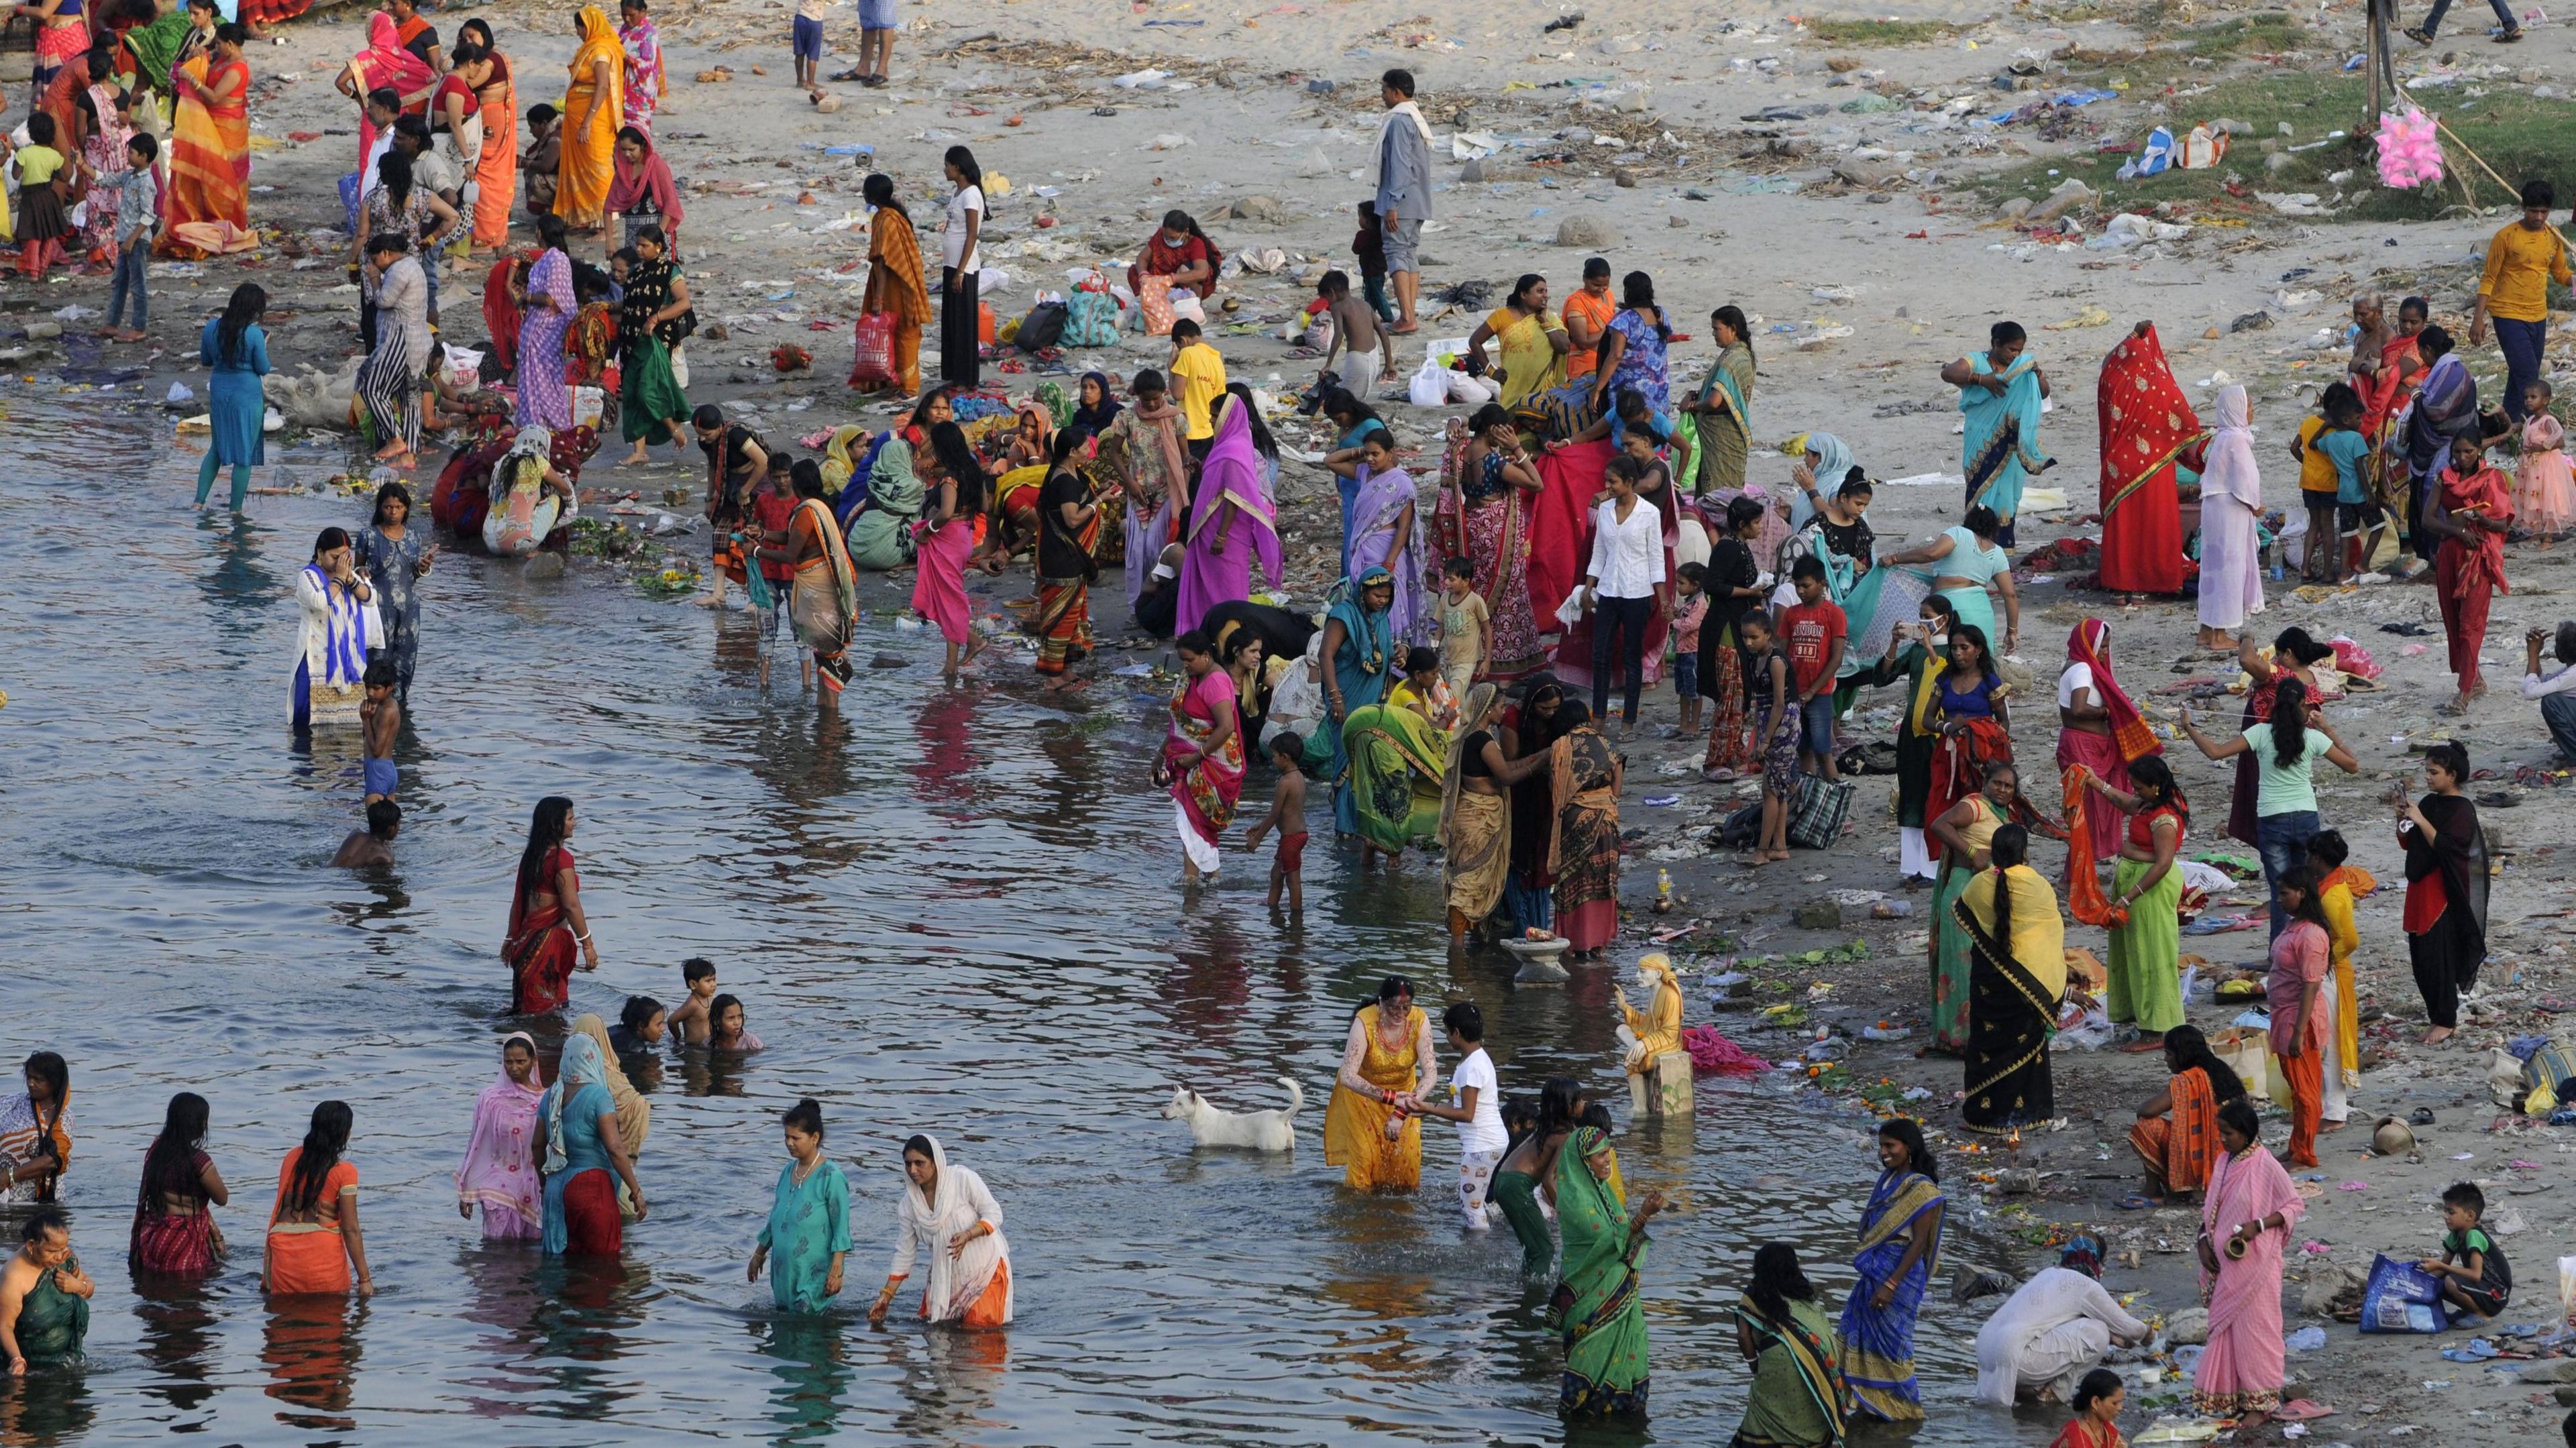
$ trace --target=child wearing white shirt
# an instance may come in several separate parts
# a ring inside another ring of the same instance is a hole
[[[1459,1203],[1468,1231],[1484,1231],[1491,1227],[1485,1206],[1491,1178],[1509,1143],[1499,1109],[1500,1095],[1493,1063],[1483,1048],[1481,1010],[1473,1002],[1458,1002],[1447,1007],[1442,1019],[1452,1048],[1461,1054],[1451,1082],[1455,1104],[1414,1103],[1412,1111],[1458,1123],[1460,1143]]]

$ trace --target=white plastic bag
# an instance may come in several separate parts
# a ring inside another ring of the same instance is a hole
[[[1553,616],[1561,625],[1570,628],[1581,619],[1585,611],[1586,591],[1578,586],[1568,592]]]
[[[1491,385],[1480,379],[1472,377],[1461,371],[1450,370],[1445,373],[1445,382],[1449,400],[1471,406],[1478,406],[1493,401],[1497,395]]]
[[[1409,399],[1417,407],[1438,407],[1446,405],[1449,399],[1448,370],[1434,358],[1427,358],[1408,384]]]
[[[448,342],[445,346],[445,379],[449,386],[460,391],[471,391],[479,385],[479,368],[484,356],[484,351]]]
[[[1187,319],[1205,326],[1206,318],[1203,303],[1186,288],[1175,288],[1169,293],[1174,320]]]
[[[605,394],[603,389],[589,386],[578,386],[573,389],[573,414],[575,427],[598,428],[602,422]]]

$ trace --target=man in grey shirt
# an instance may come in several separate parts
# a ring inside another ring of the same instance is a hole
[[[1416,82],[1408,69],[1389,69],[1382,78],[1382,101],[1388,109],[1379,143],[1380,175],[1374,204],[1384,230],[1386,265],[1395,289],[1401,317],[1388,331],[1401,335],[1417,331],[1416,311],[1419,288],[1418,241],[1430,209],[1431,169],[1430,129],[1414,100]]]

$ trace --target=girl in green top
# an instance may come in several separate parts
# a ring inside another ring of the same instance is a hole
[[[2306,863],[2308,841],[2322,830],[2311,772],[2321,756],[2348,773],[2358,772],[2358,759],[2333,730],[2320,705],[2311,703],[2306,684],[2285,672],[2276,678],[2270,719],[2247,726],[2238,739],[2222,742],[2211,740],[2196,728],[2187,707],[2180,711],[2180,723],[2199,750],[2213,762],[2251,753],[2258,770],[2256,841],[2273,901],[2270,907],[2270,935],[2276,938],[2290,918],[2278,902],[2278,882]]]

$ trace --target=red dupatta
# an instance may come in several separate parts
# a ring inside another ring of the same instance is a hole
[[[1557,631],[1556,612],[1583,576],[1588,519],[1586,504],[1596,494],[1614,451],[1607,441],[1563,445],[1543,451],[1536,461],[1543,488],[1531,502],[1526,523],[1531,544],[1526,574],[1533,615],[1543,633]]]
[[[2147,756],[2161,753],[2161,744],[2116,680],[2110,664],[2109,627],[2100,618],[2086,618],[2072,630],[2067,647],[2068,660],[2086,664],[2092,673],[2093,689],[2106,709],[2113,739],[2124,761],[2132,763]]]
[[[2484,466],[2464,479],[2456,470],[2444,471],[2441,480],[2441,504],[2446,513],[2475,515],[2499,522],[2508,522],[2513,516],[2510,482],[2505,473],[2491,466]],[[2497,593],[2510,593],[2504,573],[2504,534],[2470,527],[2463,538],[2450,540],[2469,551],[2458,579],[2471,596],[2490,586]]]
[[[2185,571],[2175,468],[2188,448],[2206,434],[2173,375],[2152,325],[2144,325],[2112,350],[2101,371],[2097,393],[2100,421],[2102,556],[2099,582],[2110,591],[2171,595],[2180,591]]]

